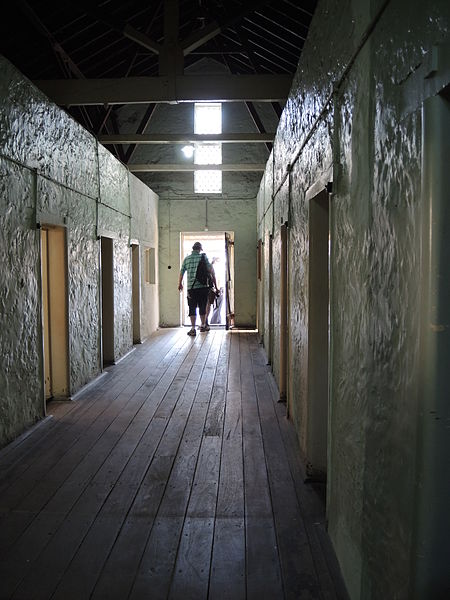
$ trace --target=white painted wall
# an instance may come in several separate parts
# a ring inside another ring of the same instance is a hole
[[[67,229],[69,385],[71,395],[101,372],[100,247],[99,235],[105,235],[114,239],[114,360],[120,359],[132,346],[131,255],[130,241],[133,236],[143,247],[146,242],[158,247],[157,222],[158,197],[122,165],[85,130],[44,96],[7,61],[0,56],[0,258],[2,265],[0,274],[0,354],[3,363],[0,372],[0,447],[45,415],[42,340],[39,223],[59,224]],[[141,291],[143,300],[142,325],[145,338],[158,327],[158,282],[149,289],[144,286]]]
[[[450,588],[448,563],[450,523],[448,509],[449,462],[439,457],[448,455],[448,437],[438,425],[448,417],[448,384],[449,329],[436,307],[438,329],[430,319],[420,323],[424,297],[429,293],[423,273],[430,265],[426,252],[431,229],[426,220],[435,190],[423,194],[423,104],[446,87],[446,94],[439,94],[448,120],[450,72],[448,57],[450,6],[447,0],[420,1],[320,0],[274,143],[273,161],[269,161],[258,201],[258,237],[265,241],[265,282],[269,281],[268,240],[273,235],[273,288],[264,285],[264,306],[274,305],[273,321],[265,320],[264,343],[269,354],[279,348],[280,224],[289,222],[289,406],[303,453],[308,460],[308,410],[308,379],[310,198],[332,180],[330,207],[331,273],[331,328],[327,495],[328,527],[352,600],[445,598]],[[421,326],[428,336],[439,336],[439,352],[426,354],[421,343]],[[448,289],[448,276],[435,267],[431,284],[441,295]],[[440,132],[437,124],[434,139],[439,155],[430,161],[439,167],[447,142],[438,147]],[[448,231],[448,211],[433,222],[442,231]],[[279,378],[279,366],[274,356],[273,372]]]

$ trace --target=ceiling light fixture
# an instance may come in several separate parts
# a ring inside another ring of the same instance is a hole
[[[192,158],[194,153],[194,146],[190,145],[187,145],[182,148],[182,151],[186,158]]]

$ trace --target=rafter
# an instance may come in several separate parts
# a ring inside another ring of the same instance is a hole
[[[62,71],[66,77],[75,76],[76,79],[85,80],[85,75],[44,24],[37,14],[25,0],[19,0],[19,4],[22,10],[33,24],[48,41],[52,48],[61,66]],[[96,131],[88,108],[80,105],[79,112],[86,128],[92,131]],[[106,111],[106,115],[102,124],[105,125],[111,111]],[[117,154],[122,151],[122,148],[116,148],[114,145],[114,150]]]
[[[150,104],[145,112],[140,124],[137,129],[137,137],[142,136],[142,135],[149,124],[152,117],[157,104]],[[130,145],[126,152],[125,157],[125,162],[127,165],[130,161],[137,147],[137,141],[131,141],[127,143],[131,144]]]
[[[216,21],[209,24],[205,27],[195,31],[182,43],[183,53],[186,56],[194,50],[198,48],[221,33],[223,27]]]
[[[122,32],[125,37],[133,41],[139,45],[156,54],[159,54],[161,51],[161,45],[156,42],[130,25],[126,24]]]
[[[261,119],[258,114],[256,109],[253,103],[247,101],[245,103],[255,125],[260,133],[261,134],[265,133],[265,129]],[[266,146],[269,152],[272,150],[272,143],[266,142]]]
[[[242,20],[247,15],[257,9],[267,4],[269,0],[247,0],[244,9],[228,17],[219,23],[217,20],[211,22],[204,27],[195,31],[182,42],[183,52],[185,56],[215,37],[227,28],[232,26]]]
[[[255,55],[250,48],[249,44],[248,37],[242,27],[239,24],[236,28],[236,32],[238,36],[240,42],[247,55],[255,73],[258,71],[258,63]]]
[[[236,28],[240,42],[246,51],[252,66],[255,71],[257,70],[257,63],[255,57],[251,51],[248,46],[248,41],[244,33],[240,27]],[[245,103],[248,110],[252,119],[260,134],[261,135],[265,133],[265,129],[263,124],[254,106],[253,102],[247,101]],[[272,151],[273,144],[267,140],[266,147],[270,153],[271,149]],[[231,71],[229,63],[228,65]]]
[[[119,32],[125,37],[133,41],[137,44],[158,55],[161,50],[161,45],[147,36],[147,35],[137,30],[128,23],[122,23],[108,15],[107,17],[104,12],[104,11],[97,9],[90,3],[78,0],[74,4],[78,9],[81,7],[85,13],[93,17],[97,20],[105,24],[113,30]]]

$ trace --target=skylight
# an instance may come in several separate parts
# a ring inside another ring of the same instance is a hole
[[[221,103],[196,103],[194,106],[194,133],[199,134],[218,134],[222,133],[222,107]],[[199,170],[194,172],[194,193],[222,193],[222,172],[218,170]],[[195,144],[194,150],[194,164],[207,165],[222,164],[222,147],[221,143],[202,142]]]

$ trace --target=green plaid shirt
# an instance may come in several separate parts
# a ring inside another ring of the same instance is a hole
[[[200,261],[202,254],[198,252],[193,251],[190,255],[187,255],[183,261],[181,268],[180,273],[183,276],[186,271],[187,273],[187,289],[195,288],[199,288],[206,287],[199,282],[195,280],[196,273],[198,264]],[[209,269],[212,267],[205,253],[206,262]]]

